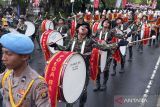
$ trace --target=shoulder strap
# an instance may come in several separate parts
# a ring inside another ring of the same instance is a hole
[[[41,76],[38,76],[38,78],[45,81],[45,78]]]
[[[4,85],[5,81],[10,74],[11,74],[12,70],[8,70],[7,73],[6,71],[3,77],[1,83],[2,81],[2,88],[4,88]]]

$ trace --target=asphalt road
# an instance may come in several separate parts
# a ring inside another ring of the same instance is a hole
[[[160,107],[160,104],[156,104],[158,103],[160,88],[160,68],[158,64],[157,69],[156,65],[160,56],[160,47],[158,47],[158,48],[145,46],[142,54],[138,52],[137,51],[136,46],[134,46],[133,51],[133,59],[132,63],[127,61],[128,57],[127,53],[126,59],[125,70],[126,72],[122,74],[118,73],[120,69],[120,64],[118,64],[117,73],[114,77],[110,76],[108,81],[107,84],[107,90],[103,92],[99,91],[100,92],[93,92],[94,83],[91,81],[89,82],[88,91],[88,98],[85,107]],[[43,57],[42,51],[39,50],[39,46],[37,45],[36,44],[36,49],[33,55],[32,54],[31,66],[35,69],[42,74],[43,74],[44,69],[45,65]],[[58,106],[59,107],[64,107],[64,103],[59,101]],[[156,72],[154,78],[153,76],[151,80],[151,77],[155,69],[156,68]],[[74,107],[78,107],[78,100],[74,105]],[[145,100],[143,99],[141,98],[145,98],[142,96],[147,96]],[[112,69],[110,69],[110,74],[112,71]],[[142,103],[142,99],[144,102],[145,103]]]

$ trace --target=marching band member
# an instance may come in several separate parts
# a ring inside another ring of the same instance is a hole
[[[109,70],[112,59],[111,56],[112,58],[111,54],[111,50],[107,50],[107,59],[102,59],[105,60],[106,60],[106,64],[103,72],[103,83],[101,86],[100,81],[100,76],[101,70],[100,72],[100,68],[99,66],[99,71],[97,76],[96,85],[96,86],[93,90],[93,91],[97,91],[99,90],[104,91],[106,89],[106,85],[109,75]],[[96,41],[97,40],[102,40],[106,41],[107,44],[111,43],[110,42],[109,38],[110,39],[111,39],[110,37],[111,33],[110,31],[111,25],[110,21],[108,19],[104,19],[102,22],[102,29],[97,30],[97,31],[94,37]]]
[[[24,34],[25,34],[25,32],[27,28],[27,25],[23,22],[25,22],[25,18],[24,15],[21,15],[19,19],[19,20],[16,30],[21,33]]]
[[[80,98],[79,107],[84,107],[85,102],[86,104],[87,96],[87,88],[89,80],[89,61],[93,47],[97,47],[104,50],[112,49],[113,48],[118,47],[118,45],[122,45],[122,43],[116,44],[102,44],[104,45],[99,44],[94,40],[90,38],[91,34],[90,25],[88,23],[84,22],[77,28],[77,35],[74,39],[69,42],[67,46],[61,46],[55,43],[50,44],[51,47],[54,47],[59,49],[60,50],[68,51],[72,51],[80,53],[84,58],[86,63],[87,71],[87,76],[86,85],[83,93]],[[73,106],[72,105],[72,104],[67,104],[67,107]]]
[[[140,19],[136,19],[136,23],[135,21],[131,27],[132,32],[131,30],[131,37],[132,35],[131,40],[132,41],[137,41],[137,39],[140,40],[140,34],[141,28],[140,30],[141,24],[140,23]],[[129,52],[129,57],[128,61],[131,62],[132,62],[133,54],[133,49],[132,51],[133,45],[134,45],[136,44],[131,44],[128,46]]]
[[[126,34],[124,33],[126,32],[122,32],[126,29],[127,29],[128,25],[127,23],[123,24],[123,19],[121,18],[117,18],[115,21],[116,27],[114,29],[115,33],[114,31],[112,35],[113,36],[119,37],[115,39],[117,39],[116,41],[113,42],[117,42],[117,40],[120,41],[118,39],[124,40],[124,39],[130,35]],[[125,55],[123,55],[120,53],[119,52],[120,56],[120,59],[119,57],[121,65],[121,71],[120,69],[119,73],[124,73],[125,71],[124,67],[125,63]],[[117,63],[116,59],[113,59],[113,71],[111,75],[114,76],[116,75],[116,69]],[[119,49],[118,47],[116,51],[120,50]]]
[[[145,15],[143,15],[141,19],[141,20],[140,24],[141,22],[140,29],[140,34],[138,34],[139,38],[138,36],[139,40],[144,38],[145,33],[145,29],[146,27],[150,27],[148,23],[149,21],[148,22],[148,17]],[[143,42],[139,42],[138,44],[138,48],[137,51],[140,51],[138,52],[143,53]],[[150,32],[150,30],[148,31]],[[150,34],[151,33],[149,33],[149,34]]]
[[[28,61],[30,57],[30,55],[33,51],[34,49],[34,45],[31,39],[23,34],[19,34],[9,33],[4,35],[0,38],[0,42],[3,46],[2,50],[3,56],[2,54],[2,59],[6,67],[7,68],[5,72],[0,75],[0,87],[2,87],[3,91],[3,98],[6,107],[51,107],[51,106],[48,95],[48,89],[47,85],[42,77],[34,70],[29,66]]]
[[[58,22],[57,31],[60,32],[64,37],[64,34],[66,34],[68,30],[68,28],[65,24],[65,19],[61,18],[58,20]]]

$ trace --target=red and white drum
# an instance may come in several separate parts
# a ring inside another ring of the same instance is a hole
[[[47,37],[46,44],[47,45],[51,43],[52,41],[54,43],[55,42],[59,45],[63,46],[63,42],[62,35],[58,32],[53,30],[50,30],[46,31],[42,34],[40,42],[41,41],[44,41],[42,39],[44,38],[42,37]],[[49,49],[51,53],[55,53],[58,51],[53,48],[55,47],[49,47],[48,45],[48,49]]]
[[[30,36],[32,36],[35,32],[35,26],[32,22],[28,21],[25,21],[25,23],[27,26],[27,28],[25,32],[25,35]]]
[[[46,31],[50,29],[50,30],[54,30],[54,25],[52,21],[48,20],[43,20],[41,26],[42,32]]]
[[[55,98],[62,101],[69,103],[73,103],[78,100],[82,93],[85,85],[86,77],[86,66],[85,62],[83,58],[80,54],[73,52],[60,51],[53,55],[48,62],[48,65],[46,66],[45,77],[47,83],[49,88],[49,94],[51,101],[52,104],[56,101]]]

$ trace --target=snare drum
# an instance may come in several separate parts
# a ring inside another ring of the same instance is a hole
[[[43,20],[41,26],[42,32],[46,31],[50,29],[50,30],[54,30],[54,25],[52,21],[48,20]]]
[[[35,26],[32,22],[28,21],[25,21],[25,23],[27,26],[27,28],[25,32],[25,35],[30,36],[32,36],[35,32]]]
[[[47,66],[46,65],[45,78],[49,88],[49,95],[52,104],[56,104],[56,102],[55,98],[62,101],[69,103],[73,103],[78,100],[82,93],[85,85],[86,77],[86,66],[85,62],[83,58],[80,54],[72,52],[58,51],[55,55],[51,57]]]

